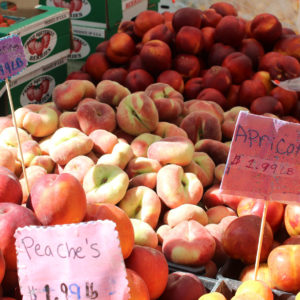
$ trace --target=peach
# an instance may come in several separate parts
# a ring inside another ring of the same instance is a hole
[[[265,282],[257,280],[251,279],[250,281],[250,279],[241,283],[241,284],[237,289],[235,295],[236,296],[245,295],[245,296],[250,293],[254,293],[257,297],[260,296],[264,299],[267,300],[273,300],[273,295],[272,290]]]
[[[152,74],[156,75],[166,70],[171,68],[172,60],[172,53],[170,48],[169,45],[164,42],[160,40],[150,40],[144,44],[140,52],[141,59],[144,66],[146,70]]]
[[[252,79],[255,80],[262,82],[264,84],[265,88],[268,93],[272,90],[273,86],[270,75],[270,73],[266,71],[258,71],[253,75]]]
[[[116,67],[114,68],[110,68],[105,71],[102,76],[102,80],[109,80],[117,82],[122,85],[126,84],[125,83],[125,79],[128,73],[128,71],[124,68],[120,67]]]
[[[208,62],[209,66],[220,65],[222,65],[222,63],[227,56],[235,51],[235,49],[229,45],[226,45],[222,43],[215,43],[211,48],[208,55]]]
[[[128,164],[125,170],[129,177],[130,178],[132,178],[139,175],[150,173],[156,173],[160,170],[161,166],[161,165],[157,160],[144,157],[136,157],[132,159],[131,159]]]
[[[67,224],[80,222],[83,220],[86,210],[86,199],[85,192],[80,182],[73,176],[66,173],[58,175],[56,174],[47,174],[36,180],[32,187],[31,186],[29,205],[33,210],[39,221],[44,225]],[[51,202],[48,201],[48,194],[51,195]]]
[[[228,68],[231,74],[232,78],[232,82],[235,84],[239,84],[245,80],[251,78],[252,74],[252,62],[250,58],[244,54],[240,52],[234,52],[230,54],[222,61],[222,66]]]
[[[190,204],[183,204],[175,208],[169,210],[165,213],[163,217],[164,223],[168,225],[172,228],[184,221],[194,220],[198,222],[204,226],[208,224],[208,217],[206,213],[202,207],[196,205]]]
[[[137,272],[142,278],[145,282],[148,288],[150,296],[150,299],[155,299],[159,298],[165,289],[167,284],[168,278],[168,266],[167,261],[163,254],[160,251],[150,247],[135,245],[130,256],[126,259],[125,263],[126,267],[131,269]]]
[[[58,127],[58,116],[55,110],[47,107],[36,104],[30,104],[23,107],[18,108],[15,112],[16,123],[18,127],[24,129],[34,137],[44,137],[50,135],[55,132]]]
[[[232,139],[237,119],[240,111],[249,111],[248,109],[242,106],[236,106],[232,108],[224,113],[224,120],[221,125],[222,132],[222,136],[228,139]],[[246,82],[245,80],[244,83]]]
[[[103,81],[99,82],[96,88],[96,99],[101,102],[104,103],[108,104],[115,107],[119,104],[122,99],[130,94],[130,91],[125,87],[119,83],[115,81],[109,80],[101,80]]]
[[[168,224],[163,224],[158,227],[156,231],[158,238],[159,243],[162,244],[164,239],[168,233],[171,229],[171,226],[167,225]]]
[[[201,77],[193,77],[195,78],[188,79],[185,83],[183,95],[184,95],[185,100],[195,99],[200,92],[204,89],[203,78]]]
[[[276,52],[267,52],[262,58],[260,62],[259,69],[265,71],[269,72],[271,79],[276,80],[286,80],[295,78],[300,76],[300,63],[296,58]]]
[[[255,263],[259,234],[260,230],[261,218],[255,215],[246,215],[237,218],[230,223],[223,233],[222,242],[224,249],[229,256],[235,259],[238,259],[247,264],[251,264]],[[266,261],[271,250],[273,239],[273,233],[270,226],[267,221],[264,228],[264,232],[261,251],[260,262],[264,262]]]
[[[221,183],[223,175],[224,175],[226,164],[222,163],[220,164],[219,164],[215,167],[214,172],[214,182],[217,183]]]
[[[153,100],[157,109],[159,116],[159,121],[168,121],[176,118],[182,113],[184,100],[182,95],[177,91],[167,84],[163,83],[154,83],[150,85],[145,89],[145,94]]]
[[[279,116],[283,115],[284,111],[282,103],[279,100],[272,96],[262,96],[264,97],[259,97],[253,100],[253,101],[250,106],[250,110],[252,113],[262,115],[260,114],[269,113],[274,114]]]
[[[147,153],[149,146],[153,143],[162,139],[162,137],[153,133],[154,134],[148,133],[143,133],[134,138],[134,139],[131,143],[131,147],[135,156],[138,157],[147,157]]]
[[[147,96],[145,92],[136,92],[122,99],[122,100],[117,108],[116,116],[118,125],[125,132],[136,136],[142,133],[149,133],[155,130],[158,123],[158,112],[154,102],[151,98]]]
[[[209,292],[211,293],[207,293],[201,296],[198,300],[226,300],[225,296],[222,293],[218,292]]]
[[[160,169],[157,174],[157,183],[156,190],[157,194],[161,199],[166,206],[170,208],[175,208],[183,204],[198,204],[202,197],[203,193],[203,187],[200,181],[195,174],[189,172],[185,173],[182,167],[178,165],[172,164],[168,164]]]
[[[98,52],[106,53],[106,49],[108,45],[109,41],[108,40],[104,40],[104,41],[99,43],[96,47],[95,51]],[[121,22],[119,26],[123,25],[121,24]]]
[[[42,155],[42,151],[37,141],[33,140],[27,140],[22,143],[21,146],[23,157],[23,159],[25,167],[28,167],[31,163],[34,157]],[[21,157],[20,149],[18,149],[18,154],[17,159],[21,161],[22,158]]]
[[[171,87],[177,91],[182,94],[184,89],[184,83],[182,75],[177,72],[178,71],[171,70],[168,70],[161,72],[157,78],[157,82],[160,83],[164,83],[170,85]]]
[[[185,137],[181,136],[173,136],[164,138],[151,144],[148,148],[147,155],[148,158],[155,159],[159,161],[162,165],[171,164],[176,164],[180,166],[184,166],[189,164],[192,160],[194,152],[194,145],[191,140]]]
[[[97,165],[97,164],[89,169],[85,176],[83,180],[83,187],[86,194],[87,204],[109,203],[116,204],[125,196],[129,182],[129,178],[125,171],[117,166],[111,165]]]
[[[201,51],[203,48],[202,33],[200,29],[192,26],[182,26],[178,31],[175,38],[175,43],[176,51],[179,53],[185,53],[189,54],[198,55]]]
[[[125,211],[130,218],[134,218],[139,219],[149,224],[154,229],[157,225],[161,210],[161,202],[157,194],[151,189],[145,186],[139,186],[132,188],[128,189],[123,199],[119,202],[118,206]]]
[[[169,122],[159,122],[157,126],[155,131],[152,133],[159,136],[163,138],[167,137],[176,136],[180,136],[187,137],[187,133],[182,129],[176,125]]]
[[[213,184],[213,185],[205,190],[202,201],[205,207],[208,208],[213,207],[219,205],[223,205],[224,203],[224,201],[219,188],[220,188],[220,185],[218,184]]]
[[[6,273],[9,271],[17,271],[17,263],[15,243],[15,239],[14,235],[17,228],[32,225],[40,225],[40,223],[32,211],[27,208],[15,203],[0,203],[0,221],[0,228],[2,233],[0,239],[0,250],[1,250],[5,260],[6,269]]]
[[[263,57],[264,53],[264,49],[263,47],[256,39],[252,38],[246,38],[248,39],[243,39],[240,46],[239,51],[246,55],[251,59],[253,68],[256,70],[258,68],[260,60]]]
[[[127,65],[128,65],[127,71],[127,75],[126,76],[128,75],[128,72],[139,69],[144,69],[144,66],[142,62],[141,57],[138,53],[137,55],[132,56]],[[123,84],[124,86],[126,82],[126,77],[125,76],[125,80]]]
[[[146,284],[144,280],[134,271],[128,268],[126,268],[126,272],[127,276],[128,284],[130,290],[130,294],[128,300],[140,299],[141,300],[150,300],[150,297],[148,289]]]
[[[250,107],[251,103],[257,98],[260,97],[267,96],[267,92],[265,87],[263,83],[257,80],[249,79],[247,80],[246,80],[241,83],[238,95],[238,104],[241,106],[246,107]]]
[[[218,13],[223,16],[231,15],[233,16],[237,16],[237,11],[233,5],[227,2],[218,2],[213,4],[208,8],[211,8],[215,10]]]
[[[203,152],[194,152],[193,158],[190,164],[189,164],[184,167],[184,171],[187,172],[191,172],[197,175],[198,178],[204,187],[210,186],[213,182],[214,174],[215,164],[211,158],[210,159],[209,155]]]
[[[245,25],[243,21],[239,18],[235,16],[230,15],[228,16],[224,16],[218,23],[216,27],[215,36],[215,42],[219,42],[235,47],[240,45],[243,38],[244,38],[245,34]]]
[[[206,264],[213,257],[215,250],[216,244],[214,239],[205,227],[198,222],[193,220],[188,221],[183,221],[171,229],[166,236],[163,241],[162,250],[167,259],[172,262],[184,265],[197,266]]]
[[[204,88],[204,89],[200,91],[201,92],[197,95],[196,99],[202,100],[213,101],[220,105],[224,110],[227,105],[227,102],[225,96],[218,90],[214,88]]]
[[[168,282],[166,287],[163,293],[160,298],[162,300],[178,300],[182,299],[189,300],[197,299],[201,296],[207,292],[201,280],[194,274],[186,272],[177,271],[172,273],[168,277]]]
[[[226,96],[226,105],[225,109],[227,110],[233,108],[233,107],[238,105],[239,97],[238,93],[239,94],[240,85],[238,85],[232,84],[229,89]]]
[[[214,88],[218,90],[222,93],[225,94],[228,90],[231,84],[231,75],[228,69],[220,66],[214,66],[207,70],[207,71],[203,77],[203,82],[204,88]]]
[[[192,26],[198,28],[202,27],[201,26],[202,20],[202,15],[200,10],[195,8],[189,7],[185,7],[177,9],[173,16],[172,21],[172,25],[175,31],[177,32],[184,26]]]
[[[207,8],[209,9],[204,10],[202,16],[202,28],[205,27],[209,26],[210,27],[216,27],[218,23],[219,23],[223,16],[216,11],[216,10],[212,8]]]
[[[134,55],[135,51],[135,43],[131,36],[129,34],[122,32],[118,32],[120,33],[116,33],[110,37],[108,45],[106,49],[106,56],[110,62],[117,64],[123,64],[129,61],[130,58]]]
[[[208,218],[208,222],[209,224],[213,223],[214,224],[219,224],[222,219],[227,216],[236,216],[236,214],[234,210],[230,208],[223,205],[219,205],[217,206],[216,206],[209,208],[206,212]]]
[[[207,53],[209,53],[214,44],[215,36],[215,28],[211,27],[205,27],[201,28],[203,44],[203,50]]]
[[[154,83],[154,79],[152,75],[148,72],[145,70],[139,68],[129,71],[125,79],[125,83],[124,84],[131,92],[132,93],[140,91],[145,91],[146,87],[153,83]]]
[[[207,112],[201,111],[195,111],[190,113],[185,117],[183,119],[180,124],[180,128],[184,129],[187,133],[189,138],[195,145],[199,140],[204,139],[212,139],[220,141],[222,137],[220,121],[213,115]]]
[[[286,230],[290,236],[294,236],[299,234],[300,232],[300,225],[298,221],[300,213],[300,207],[299,205],[290,203],[291,204],[286,205],[284,213],[284,223]]]
[[[9,149],[1,146],[0,149],[0,166],[8,169],[12,172],[14,173],[15,169],[15,156],[13,152]]]
[[[8,115],[4,116],[0,116],[0,132],[7,127],[13,127],[12,115],[11,117],[11,115]]]
[[[92,82],[92,77],[87,73],[80,70],[76,70],[78,71],[74,71],[70,72],[66,78],[66,80],[88,80]]]
[[[198,77],[201,69],[202,67],[198,57],[194,55],[190,54],[177,54],[173,60],[173,69],[183,76],[184,81],[193,77]]]
[[[120,245],[123,257],[125,259],[130,255],[133,248],[134,242],[134,232],[133,227],[129,218],[125,212],[117,206],[113,204],[107,203],[99,203],[95,204],[88,204],[86,213],[84,221],[106,220],[110,220],[116,223],[116,229],[118,233],[120,241]]]
[[[85,98],[85,102],[81,102],[76,111],[79,124],[82,132],[88,135],[93,131],[97,129],[103,129],[111,132],[115,129],[116,125],[116,121],[115,112],[111,106],[105,103],[102,103],[94,99],[90,98]]]
[[[136,18],[134,22],[133,29],[135,34],[139,37],[143,37],[144,34],[150,29],[156,26],[156,25],[163,24],[164,22],[164,17],[159,13],[155,11],[149,10],[145,10],[147,11],[140,12]]]
[[[143,35],[142,39],[142,43],[144,44],[149,41],[152,40],[160,40],[166,43],[166,44],[170,44],[172,42],[173,36],[174,35],[170,28],[164,24],[158,24],[150,29]]]
[[[110,65],[106,57],[106,54],[101,52],[97,52],[90,54],[87,58],[85,64],[85,69],[87,73],[91,76],[93,80],[97,83],[102,80],[102,76],[104,72],[110,68]]]
[[[198,141],[195,145],[195,151],[200,152],[204,152],[208,154],[213,160],[216,165],[220,164],[221,163],[226,163],[228,154],[229,152],[229,145],[226,144],[216,140],[207,139],[203,139]]]
[[[252,36],[257,40],[265,45],[270,46],[272,46],[280,37],[282,33],[282,26],[280,22],[277,17],[271,14],[267,13],[263,13],[255,16],[253,20],[251,22],[250,28]]]
[[[279,39],[276,43],[274,47],[274,51],[287,55],[291,56],[299,60],[300,56],[299,47],[300,35],[298,34],[294,35],[288,35]]]
[[[89,136],[94,143],[93,148],[93,150],[100,155],[110,153],[113,151],[114,146],[118,143],[118,139],[116,135],[104,129],[97,129],[93,131],[89,134]]]
[[[82,132],[75,128],[68,127],[64,127],[57,130],[52,136],[50,140],[50,151],[49,155],[53,161],[61,165],[65,165],[70,160],[75,157],[79,155],[84,155],[88,153],[92,150],[93,146],[93,141],[86,135]]]
[[[52,94],[52,98],[58,109],[63,110],[73,110],[78,104],[81,100],[88,97],[92,98],[96,96],[96,89],[95,85],[91,82],[87,80],[79,80],[72,79],[74,80],[67,80],[64,82],[55,86]]]
[[[80,130],[80,127],[77,116],[77,112],[75,111],[64,111],[59,117],[58,126],[59,128],[64,127],[71,127],[76,128]]]
[[[134,241],[135,245],[145,246],[153,248],[156,248],[158,245],[158,237],[156,233],[152,227],[147,223],[139,219],[130,218],[131,222],[134,229]]]
[[[296,92],[287,90],[280,87],[276,87],[271,91],[270,96],[272,96],[280,101],[283,107],[283,114],[286,115],[290,114],[292,111],[296,106],[298,100],[298,96]]]

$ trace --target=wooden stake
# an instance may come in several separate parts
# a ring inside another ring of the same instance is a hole
[[[255,263],[254,280],[256,280],[259,266],[260,259],[262,246],[264,231],[266,221],[266,217],[268,205],[268,201],[264,201],[264,205],[263,212],[260,229],[258,245],[257,250]]]
[[[15,117],[15,113],[12,99],[9,82],[8,78],[5,79],[5,80],[8,97],[11,111],[13,123],[14,127],[15,127],[18,145],[18,148],[20,152],[21,162],[22,167],[26,185],[28,195],[29,193],[29,187],[28,180],[25,167],[22,149],[18,131],[17,125]]]

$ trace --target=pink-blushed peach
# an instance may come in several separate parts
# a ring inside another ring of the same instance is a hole
[[[147,157],[147,153],[149,146],[153,143],[162,139],[162,137],[153,133],[143,133],[134,138],[134,139],[131,143],[131,147],[135,156],[138,157]]]
[[[172,20],[172,25],[175,31],[177,32],[184,26],[190,26],[198,28],[200,28],[202,22],[201,11],[198,9],[190,7],[185,7],[178,9],[174,14]]]
[[[110,64],[107,58],[105,53],[99,52],[95,52],[93,53],[92,53],[88,56],[84,65],[85,67],[85,71],[92,77],[93,81],[97,82],[97,83],[102,80],[102,77],[105,71],[106,71],[110,68]]]
[[[214,88],[204,88],[204,89],[200,91],[200,92],[196,97],[196,99],[210,101],[216,102],[222,109],[225,109],[227,105],[227,102],[225,96],[218,90]]]
[[[92,140],[94,144],[93,149],[95,152],[101,155],[104,154],[111,153],[114,147],[118,142],[118,139],[116,135],[104,129],[96,129],[89,134],[89,136]]]
[[[169,44],[171,43],[174,36],[174,34],[169,27],[165,24],[158,24],[150,29],[143,35],[142,39],[142,43],[144,44],[149,41],[152,40],[161,40],[166,43]]]
[[[159,122],[157,126],[155,131],[152,133],[159,136],[162,138],[174,136],[182,136],[187,138],[188,137],[186,132],[178,126],[172,123],[168,122]]]
[[[227,216],[236,216],[236,214],[234,210],[230,208],[223,205],[219,205],[210,208],[206,211],[208,218],[208,223],[210,223],[219,224],[222,219]]]
[[[184,82],[183,78],[181,74],[174,70],[168,70],[161,72],[157,78],[157,82],[164,83],[169,85],[182,94],[184,89]]]
[[[227,56],[235,51],[235,50],[232,46],[223,44],[224,43],[215,43],[211,48],[208,55],[208,64],[211,66],[218,65],[222,65],[222,63]]]
[[[49,155],[38,155],[40,156],[36,156],[31,160],[30,165],[31,166],[39,166],[44,168],[47,172],[48,173],[52,173],[54,169],[55,164],[54,162]]]
[[[25,167],[28,167],[31,163],[34,157],[42,155],[42,151],[37,141],[33,140],[26,140],[28,141],[24,141],[21,145],[22,153],[24,155],[22,155]],[[18,154],[17,158],[21,161],[21,154],[18,148]]]
[[[76,128],[80,130],[80,127],[77,116],[77,112],[75,111],[64,111],[59,117],[58,126],[59,128],[64,127],[71,127]]]
[[[178,54],[174,57],[173,62],[173,69],[179,73],[180,74],[181,74],[184,80],[187,80],[194,77],[198,77],[202,68],[202,64],[198,57],[195,55],[191,54],[187,54],[181,53],[183,54]]]
[[[141,68],[137,68],[137,69],[130,70],[126,76],[124,86],[128,88],[131,92],[132,93],[144,91],[150,84],[154,83],[154,77],[147,71]]]
[[[223,16],[231,15],[233,16],[237,16],[237,14],[238,14],[236,9],[231,3],[225,2],[216,2],[218,3],[214,3],[208,8],[211,8],[215,10],[218,13]]]
[[[205,10],[204,9],[202,16],[202,30],[204,26],[205,27],[216,27],[218,23],[219,23],[222,18],[222,15],[218,13],[215,9],[209,8]]]
[[[125,68],[119,67],[115,67],[117,68],[111,68],[105,71],[102,76],[102,81],[105,80],[109,80],[117,82],[122,85],[124,85],[126,76],[127,76],[128,72]]]
[[[172,227],[166,224],[163,224],[159,226],[156,231],[158,238],[159,243],[162,244],[165,237],[172,228]]]
[[[185,53],[197,55],[200,53],[203,48],[203,46],[202,33],[200,29],[192,26],[182,26],[177,33],[175,39],[175,47],[177,52],[180,53]]]
[[[203,45],[203,50],[206,52],[204,53],[209,53],[214,44],[215,36],[215,29],[216,28],[207,26],[202,28],[201,29],[202,33]]]
[[[166,206],[170,208],[175,208],[181,205],[186,203],[193,204],[198,204],[202,197],[203,193],[203,187],[200,181],[195,174],[189,172],[185,173],[182,167],[178,165],[172,164],[168,164],[160,169],[157,174],[157,183],[156,190],[158,195]]]
[[[203,78],[201,77],[193,77],[195,78],[188,79],[185,83],[183,95],[184,95],[185,100],[195,99],[200,92],[200,91],[204,89]]]
[[[145,157],[136,157],[132,159],[131,159],[128,164],[125,170],[129,177],[130,178],[146,173],[150,173],[154,172],[156,173],[160,170],[161,166],[161,165],[158,160],[152,159]]]
[[[225,94],[228,90],[231,84],[231,74],[228,69],[221,66],[212,66],[211,68],[207,70],[207,71],[203,77],[203,82],[204,88],[214,88],[218,90],[222,93]]]
[[[6,148],[5,148],[1,146],[0,149],[0,166],[5,167],[14,173],[15,169],[15,158],[14,154],[10,149]]]

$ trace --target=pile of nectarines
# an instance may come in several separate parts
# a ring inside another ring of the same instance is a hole
[[[243,268],[237,278],[246,283],[237,290],[234,299],[273,299],[272,288],[294,293],[300,292],[300,262],[298,258],[300,239],[300,205],[269,202],[257,280],[253,281],[254,265],[264,201],[256,199],[220,194],[220,186],[238,114],[242,110],[298,122],[299,108],[298,94],[273,85],[271,79],[289,79],[300,75],[299,53],[296,34],[283,27],[275,16],[263,13],[249,22],[239,18],[234,7],[221,1],[204,11],[192,8],[183,8],[173,13],[142,12],[135,20],[121,23],[117,34],[99,45],[96,52],[90,55],[81,71],[71,73],[68,79],[54,88],[51,103],[29,104],[16,110],[15,115],[26,169],[27,181],[22,171],[21,156],[11,116],[0,117],[0,281],[0,297],[20,298],[18,282],[14,233],[16,228],[28,225],[42,225],[47,226],[108,219],[115,222],[125,263],[131,299],[195,300],[202,299],[224,299],[224,295],[217,293],[208,294],[202,282],[195,274],[184,272],[169,272],[168,261],[183,266],[204,268],[206,277],[215,277],[219,268],[231,259],[239,261]]]

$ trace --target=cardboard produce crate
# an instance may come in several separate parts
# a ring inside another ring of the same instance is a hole
[[[15,109],[28,104],[39,104],[51,101],[52,99],[52,92],[55,86],[65,81],[67,74],[67,56],[62,53],[60,57],[53,57],[47,60],[47,63],[38,69],[32,69],[28,68],[24,70],[10,80],[10,85],[14,108]],[[4,116],[11,113],[9,105],[5,83],[1,81],[0,88],[0,115]]]
[[[27,0],[23,6],[19,5],[19,1],[13,1],[18,4],[18,9],[15,11],[0,9],[1,14],[7,17],[16,19],[17,22],[8,27],[0,27],[0,37],[4,37],[10,34],[16,34],[20,36],[24,47],[24,51],[28,62],[28,66],[31,70],[40,69],[44,63],[44,60],[56,56],[56,58],[62,54],[66,56],[70,51],[70,25],[69,10],[60,8],[42,6],[34,7],[30,5],[34,3],[34,1]]]

